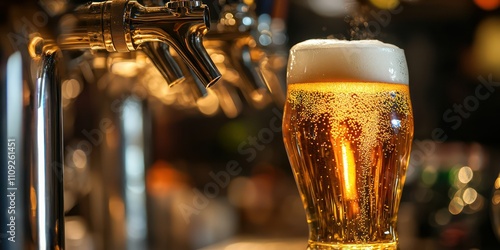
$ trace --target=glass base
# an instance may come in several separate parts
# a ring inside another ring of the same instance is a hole
[[[398,249],[398,245],[397,242],[389,243],[383,243],[361,244],[330,244],[326,243],[312,242],[310,241],[308,245],[307,250],[394,250]]]

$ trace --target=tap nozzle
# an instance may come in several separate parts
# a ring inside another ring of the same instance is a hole
[[[164,35],[161,39],[172,46],[184,60],[206,88],[210,86],[220,79],[221,75],[214,63],[207,52],[203,45],[203,39],[210,27],[210,19],[208,7],[198,0],[173,0],[167,3],[167,8],[179,18],[172,29],[167,25],[160,25]]]
[[[143,51],[157,67],[162,76],[166,79],[170,87],[184,80],[185,78],[179,66],[169,51],[169,46],[166,44],[158,42],[150,42],[142,45],[142,49]]]

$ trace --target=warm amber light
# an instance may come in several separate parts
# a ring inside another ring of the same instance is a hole
[[[400,1],[398,0],[370,0],[371,3],[378,8],[383,9],[393,9],[397,7],[400,3]]]
[[[345,143],[342,146],[342,157],[343,163],[342,161],[344,184],[345,182],[346,187],[345,187],[347,199],[352,200],[357,199],[356,183],[356,173],[355,162],[352,149],[351,149],[349,144]]]
[[[82,169],[86,167],[87,163],[87,156],[83,150],[79,149],[73,152],[72,160],[74,164],[75,167]]]
[[[460,197],[455,197],[450,201],[448,209],[451,214],[456,215],[462,212],[463,209],[465,204],[464,203]]]
[[[210,89],[207,90],[207,94],[205,97],[201,98],[196,101],[197,106],[200,112],[204,114],[204,115],[211,116],[216,114],[219,108],[219,100],[216,94]]]
[[[188,184],[188,178],[181,172],[177,170],[170,164],[166,162],[162,161],[156,161],[150,168],[146,176],[146,184],[148,193],[152,195],[166,195],[177,190],[185,188]]]
[[[84,222],[82,220],[74,218],[66,218],[65,226],[66,226],[65,230],[66,234],[66,238],[72,240],[83,240],[87,232],[86,226]]]
[[[334,138],[336,137],[331,137],[333,145],[341,145],[340,148],[334,151],[335,156],[335,160],[338,161],[338,164],[341,169],[340,177],[342,179],[343,191],[342,195],[344,200],[349,201],[348,207],[346,211],[346,216],[351,219],[358,216],[360,211],[358,200],[357,186],[356,181],[356,169],[357,169],[354,151],[349,141],[344,140],[341,135],[341,137]],[[340,133],[348,134],[347,127],[340,127]]]
[[[113,195],[111,196],[110,197],[108,203],[109,214],[113,217],[114,220],[122,220],[125,214],[125,207],[123,203],[123,201],[120,197]]]
[[[495,189],[500,189],[500,174],[495,181],[494,185]]]
[[[64,81],[63,81],[61,89],[62,94],[61,92],[63,98],[66,99],[73,99],[77,97],[81,92],[82,91],[82,87],[77,79],[69,79]]]
[[[472,204],[476,200],[478,196],[477,192],[474,188],[470,188],[470,187],[465,190],[464,191],[462,195],[462,199],[464,203],[468,204]]]
[[[139,73],[139,69],[138,64],[134,61],[116,61],[118,62],[113,62],[110,69],[112,73],[125,77],[134,77]]]
[[[475,4],[482,9],[487,10],[493,10],[499,7],[500,5],[500,0],[474,0]]]

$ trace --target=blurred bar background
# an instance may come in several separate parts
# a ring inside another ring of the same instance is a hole
[[[431,249],[500,249],[500,38],[500,0],[267,0],[217,1],[204,1],[211,7],[214,32],[205,39],[207,50],[223,75],[222,80],[204,94],[191,87],[169,87],[145,54],[123,55],[85,54],[72,61],[70,77],[63,82],[62,91],[64,114],[66,249],[161,249],[188,250],[305,249],[308,231],[304,212],[283,146],[281,134],[281,115],[285,89],[285,73],[288,49],[296,43],[310,38],[377,39],[394,44],[405,50],[410,74],[410,86],[415,118],[415,140],[399,215],[400,248],[404,250]],[[1,2],[1,23],[8,23],[9,2]],[[56,13],[59,0],[41,2]],[[187,80],[195,81],[186,67],[180,66]],[[2,93],[0,106],[4,107],[12,100]],[[179,60],[179,56],[172,52],[172,60]],[[2,50],[2,59],[7,57],[7,50]]]

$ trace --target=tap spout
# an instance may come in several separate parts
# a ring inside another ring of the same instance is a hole
[[[185,78],[179,66],[175,60],[172,56],[169,51],[169,46],[166,44],[158,42],[151,42],[143,44],[142,48],[143,51],[157,67],[159,71],[166,80],[169,85],[172,86],[184,80]]]
[[[140,46],[144,43],[150,41],[160,41],[173,47],[206,88],[210,86],[220,79],[221,75],[214,63],[205,49],[203,45],[203,37],[208,32],[210,25],[209,11],[207,6],[198,1],[188,0],[181,0],[177,1],[171,1],[167,3],[166,7],[141,7],[131,11],[130,26],[134,28],[131,38],[135,46]],[[169,15],[165,14],[168,9]]]

